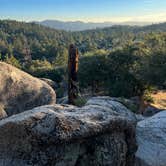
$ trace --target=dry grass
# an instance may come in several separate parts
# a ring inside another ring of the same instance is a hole
[[[155,93],[151,95],[154,101],[153,105],[152,103],[151,105],[157,108],[162,109],[166,109],[166,90],[162,90],[158,91]]]

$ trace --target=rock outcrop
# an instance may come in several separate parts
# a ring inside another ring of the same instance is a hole
[[[107,98],[92,98],[87,104],[87,105],[81,108],[67,105],[50,105],[39,107],[33,109],[7,118],[0,121],[0,165],[7,166],[13,166],[17,165],[22,166],[97,166],[134,166],[134,155],[136,151],[135,132],[136,119],[131,113],[125,113],[126,108],[117,102],[112,101]],[[96,102],[100,99],[100,103]]]
[[[58,89],[58,84],[52,80],[50,79],[45,78],[41,78],[39,79],[45,82],[49,85],[56,91],[57,87]]]
[[[138,149],[136,154],[137,162],[137,166],[166,166],[166,111],[163,111],[159,113],[138,123],[136,129],[136,137],[138,145]]]
[[[0,62],[0,105],[2,105],[4,109],[7,113],[10,117],[10,115],[18,113],[28,109],[31,109],[38,106],[55,103],[56,99],[56,96],[54,91],[49,85],[42,81],[38,79],[33,77],[26,73],[12,66],[2,62]]]

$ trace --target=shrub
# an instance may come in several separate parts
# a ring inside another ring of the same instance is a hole
[[[75,105],[79,107],[81,107],[85,105],[87,101],[84,97],[78,97],[78,98],[74,100]]]

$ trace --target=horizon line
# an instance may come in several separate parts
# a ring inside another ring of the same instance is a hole
[[[131,23],[139,23],[152,24],[156,24],[165,23],[166,21],[166,20],[164,21],[165,20],[161,21],[140,21],[142,20],[136,21],[132,20],[126,21],[100,21],[102,22],[98,21],[100,22],[94,21],[86,21],[79,19],[81,20],[67,20],[55,19],[49,18],[51,19],[47,18],[49,19],[42,19],[32,20],[16,19],[6,18],[2,18],[4,19],[0,19],[0,20],[4,21],[3,20],[15,21],[29,23],[37,22],[50,21],[57,21],[66,23],[71,22],[76,23],[74,22],[89,23],[95,23],[93,24],[98,23],[98,24],[102,23],[100,24],[105,23],[112,23],[116,24]]]

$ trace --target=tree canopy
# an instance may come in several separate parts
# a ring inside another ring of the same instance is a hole
[[[99,29],[76,32],[67,32],[60,30],[56,30],[32,23],[18,22],[16,21],[4,20],[0,22],[0,59],[26,71],[38,77],[45,77],[53,79],[59,82],[66,78],[66,67],[68,59],[68,45],[74,43],[78,48],[80,52],[79,77],[81,87],[91,87],[92,91],[96,91],[99,87],[112,96],[123,96],[128,97],[140,94],[147,86],[156,86],[160,88],[165,88],[166,86],[166,23],[142,27],[133,26],[115,26],[108,28]],[[54,73],[58,77],[54,79]]]

